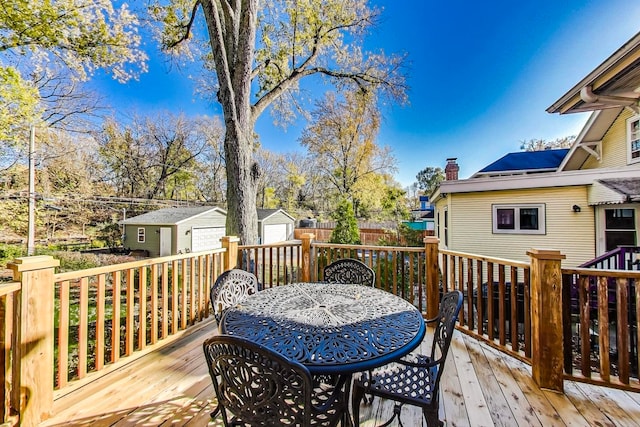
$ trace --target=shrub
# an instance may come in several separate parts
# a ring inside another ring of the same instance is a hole
[[[342,199],[332,217],[336,220],[336,225],[330,236],[329,243],[348,244],[361,244],[359,231],[353,208],[352,203],[345,199]]]

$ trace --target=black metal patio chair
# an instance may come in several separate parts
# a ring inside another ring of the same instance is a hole
[[[440,304],[438,316],[433,319],[426,320],[427,323],[435,323],[435,328],[430,355],[412,354],[397,361],[371,371],[363,373],[353,381],[352,400],[352,409],[355,425],[359,426],[359,409],[360,403],[365,394],[376,396],[396,401],[392,418],[380,427],[388,426],[397,417],[401,426],[400,412],[403,404],[407,404],[421,407],[427,425],[431,427],[444,425],[438,418],[439,402],[439,385],[443,372],[455,325],[464,298],[460,291],[453,291],[444,295]]]
[[[326,266],[323,272],[324,282],[337,283],[360,284],[370,286],[375,286],[375,273],[371,268],[361,261],[356,259],[347,258],[337,260]]]
[[[203,347],[218,403],[217,409],[211,415],[213,419],[220,412],[225,426],[261,426],[278,427],[282,426],[323,427],[336,426],[343,420],[348,405],[344,397],[344,380],[332,388],[325,384],[315,387],[308,369],[300,363],[290,360],[268,348],[243,338],[226,335],[218,335],[205,340]]]
[[[238,269],[232,269],[224,272],[219,276],[210,290],[210,298],[213,309],[215,320],[219,322],[225,310],[239,302],[247,296],[262,290],[262,287],[257,278],[253,273]]]

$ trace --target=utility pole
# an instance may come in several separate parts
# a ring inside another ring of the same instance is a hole
[[[33,256],[35,249],[35,125],[31,125],[30,131],[29,150],[29,180],[28,217],[28,227],[27,250],[27,256]]]

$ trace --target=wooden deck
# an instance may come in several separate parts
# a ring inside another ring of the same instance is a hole
[[[440,417],[450,426],[640,426],[640,394],[565,381],[565,395],[539,389],[532,381],[530,367],[456,331],[446,367],[446,376],[441,385],[441,400]],[[214,323],[206,322],[169,345],[151,352],[80,387],[72,387],[64,393],[57,393],[53,416],[41,426],[206,426],[223,426],[221,419],[210,421],[213,393],[201,346],[204,338],[216,332]],[[370,405],[362,405],[360,418],[361,426],[377,426],[390,417],[393,403],[376,400]],[[408,427],[425,425],[420,412],[413,407],[405,407],[402,412],[403,424]]]

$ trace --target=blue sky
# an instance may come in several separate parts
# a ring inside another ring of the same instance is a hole
[[[578,133],[589,115],[585,114],[559,116],[546,113],[545,109],[549,106],[640,30],[640,3],[618,0],[542,0],[517,2],[502,0],[489,1],[437,2],[430,0],[371,0],[384,9],[381,26],[367,40],[366,48],[370,50],[382,49],[387,53],[408,53],[409,106],[386,106],[377,143],[391,147],[398,162],[397,180],[403,187],[413,183],[418,172],[428,166],[444,167],[447,157],[456,157],[460,166],[460,178],[466,178],[508,152],[518,151],[521,141],[532,139],[553,139]],[[162,58],[152,55],[148,73],[141,76],[140,80],[121,85],[104,78],[96,78],[95,86],[110,104],[117,109],[119,118],[165,110],[175,113],[217,115],[220,110],[218,106],[196,96],[187,73],[168,66]],[[272,118],[267,111],[259,120],[256,129],[265,148],[278,152],[301,150],[298,139],[303,123],[284,130],[272,125]],[[150,51],[158,49],[148,40]]]

